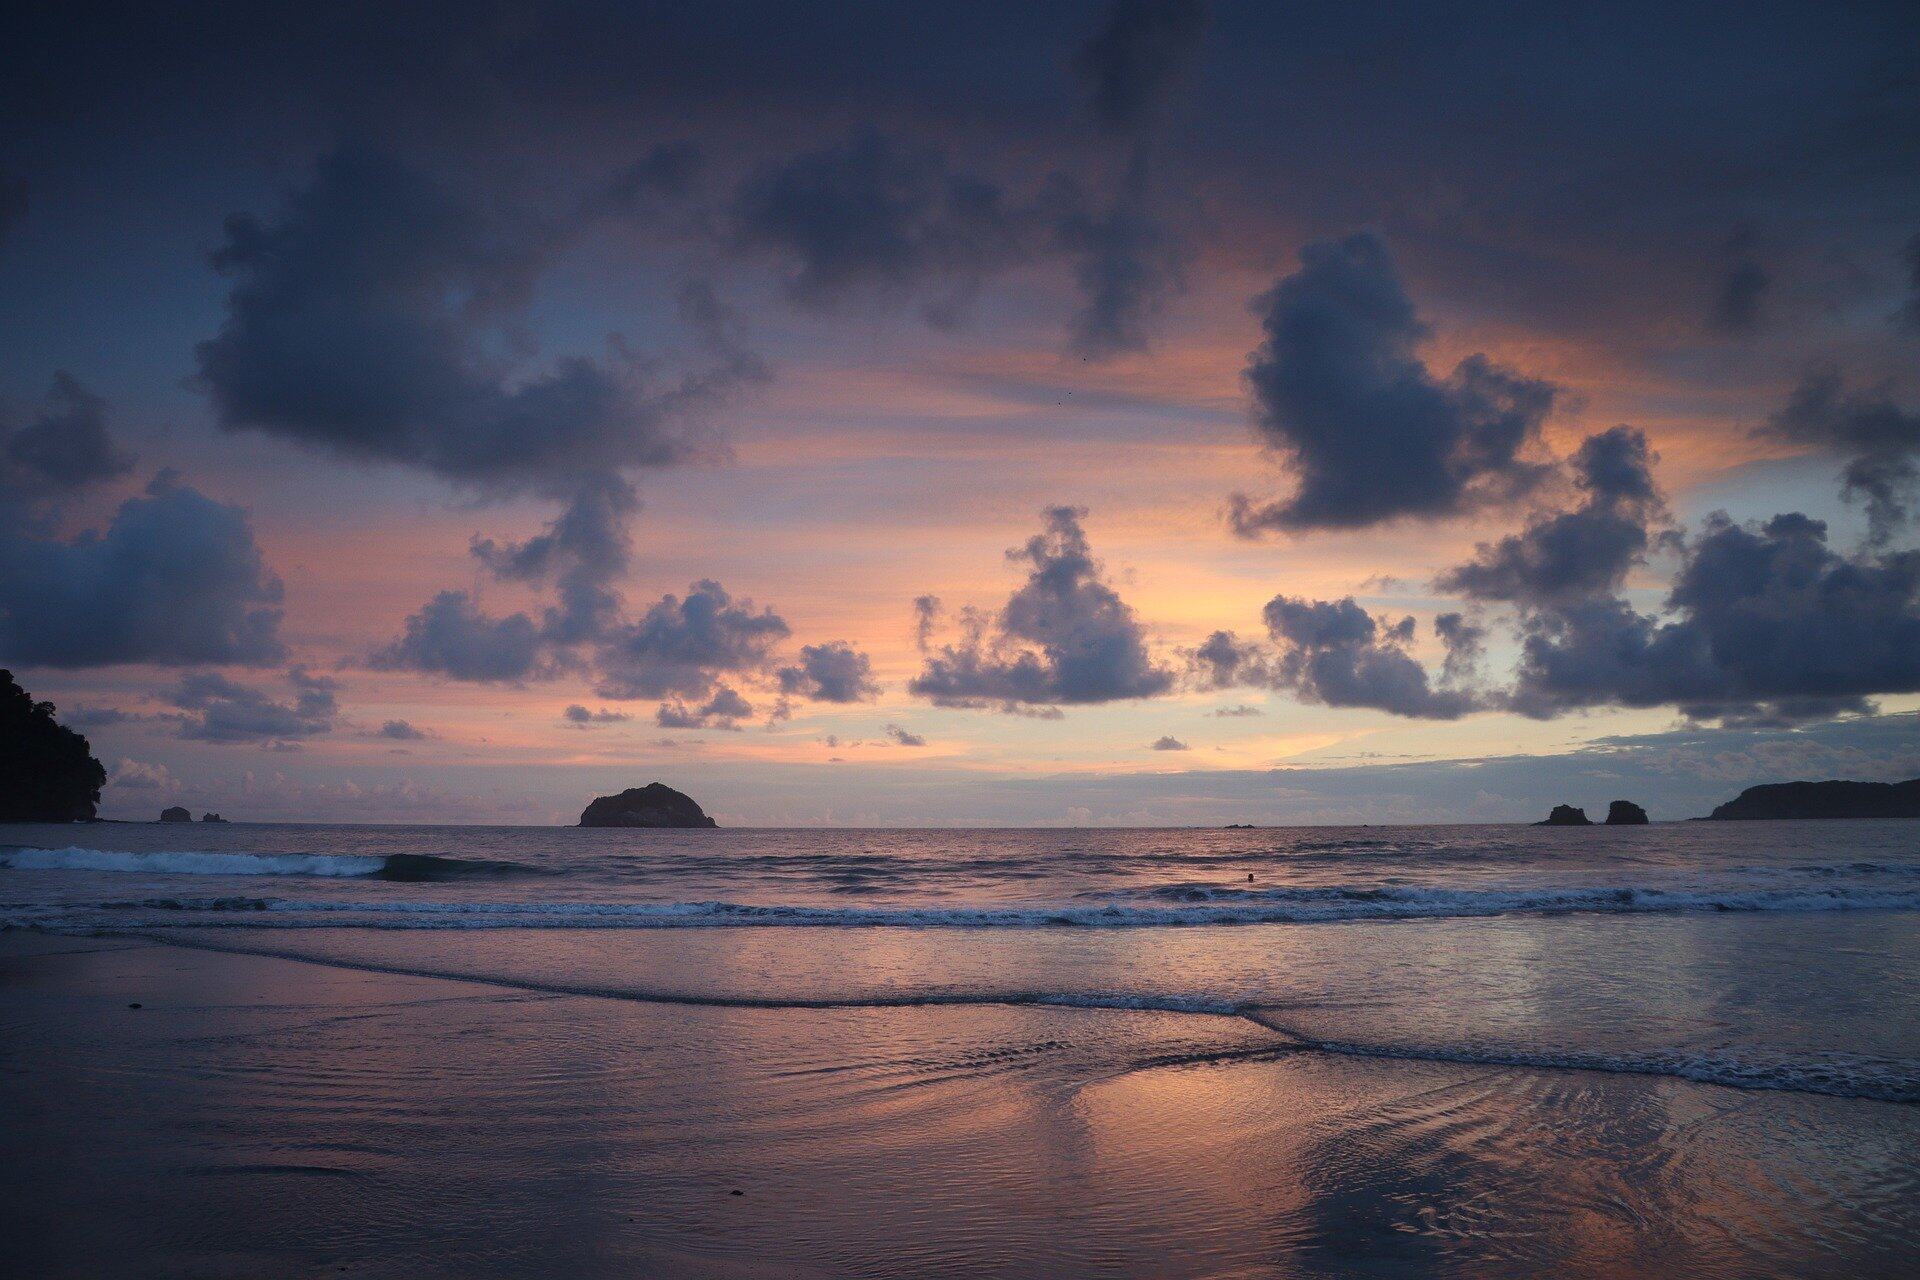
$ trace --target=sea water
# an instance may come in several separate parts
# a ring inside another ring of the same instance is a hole
[[[637,830],[269,825],[17,828],[0,851],[0,922],[48,930],[124,932],[413,973],[475,975],[524,988],[761,1007],[980,1003],[1151,1009],[1251,1019],[1326,1053],[1658,1074],[1737,1087],[1916,1102],[1920,1089],[1920,823],[1762,822],[1575,828],[1480,826],[1193,830]]]

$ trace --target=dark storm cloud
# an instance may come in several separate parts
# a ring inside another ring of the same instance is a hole
[[[799,664],[780,668],[776,674],[781,694],[834,703],[851,703],[869,699],[879,694],[881,686],[873,679],[870,656],[841,641],[801,647]]]
[[[396,155],[363,145],[344,145],[321,158],[314,180],[270,220],[234,215],[214,263],[235,281],[220,334],[198,347],[199,383],[212,395],[223,429],[254,429],[353,458],[403,464],[498,491],[532,491],[562,495],[623,468],[660,466],[686,459],[696,448],[680,430],[683,411],[709,400],[717,388],[700,376],[655,391],[641,387],[638,371],[574,356],[518,378],[487,350],[487,339],[523,313],[531,287],[557,244],[558,232],[523,214],[496,211]]]
[[[1737,724],[1787,723],[1866,709],[1871,695],[1920,691],[1920,552],[1845,556],[1829,548],[1823,522],[1787,513],[1758,526],[1743,526],[1716,515],[1689,548],[1666,603],[1671,621],[1645,615],[1613,596],[1559,604],[1525,618],[1522,657],[1511,702],[1522,713],[1542,718],[1587,705],[1678,706],[1688,717]]]
[[[736,731],[740,728],[739,721],[753,715],[753,705],[729,685],[721,684],[714,687],[712,695],[702,704],[695,706],[678,699],[662,703],[656,710],[656,722],[661,728],[684,729],[718,729]]]
[[[402,637],[373,654],[369,662],[376,669],[414,671],[468,681],[518,681],[551,673],[543,657],[540,629],[524,612],[497,618],[482,612],[469,592],[443,591],[406,620]]]
[[[1750,332],[1759,325],[1762,317],[1762,302],[1772,278],[1758,262],[1748,259],[1736,263],[1728,269],[1715,296],[1709,316],[1709,323],[1716,329],[1729,334],[1740,334]]]
[[[76,668],[122,663],[185,665],[204,663],[266,664],[280,661],[281,581],[266,567],[245,510],[207,497],[163,473],[140,496],[122,503],[105,530],[62,541],[0,523],[0,658],[19,665]]]
[[[0,249],[4,247],[14,228],[25,219],[29,206],[28,187],[24,180],[5,172],[0,172]]]
[[[417,727],[405,720],[395,719],[385,721],[376,732],[377,737],[399,741],[414,741],[425,740],[431,736],[428,732]]]
[[[1161,106],[1197,56],[1208,22],[1208,5],[1202,0],[1116,0],[1098,31],[1076,53],[1072,65],[1085,84],[1094,115],[1104,127],[1120,132],[1136,129]]]
[[[176,717],[181,738],[225,744],[280,742],[327,733],[333,728],[338,712],[337,699],[338,683],[328,677],[314,676],[298,666],[289,669],[286,675],[294,696],[282,702],[260,688],[239,684],[213,672],[186,675],[170,696],[172,703],[191,714]]]
[[[704,150],[696,142],[681,140],[652,146],[640,159],[624,167],[588,198],[586,210],[589,214],[611,214],[629,218],[652,219],[674,210],[691,194],[706,165]]]
[[[599,673],[596,690],[603,698],[708,698],[718,676],[760,674],[770,666],[772,650],[790,635],[790,626],[770,609],[756,609],[751,600],[735,600],[718,581],[704,580],[693,583],[684,598],[669,594],[653,604],[639,620],[619,626],[607,636],[598,653]]]
[[[1829,368],[1812,371],[1802,380],[1783,409],[1759,430],[1763,433],[1833,453],[1847,459],[1842,478],[1847,498],[1864,497],[1873,540],[1884,544],[1910,516],[1909,502],[1920,473],[1920,411],[1908,412],[1895,403],[1888,388],[1848,392],[1838,371]]]
[[[1172,688],[1173,673],[1155,664],[1147,648],[1144,628],[1130,608],[1105,581],[1080,523],[1086,512],[1068,506],[1046,510],[1044,531],[1008,553],[1009,560],[1031,566],[1028,578],[996,615],[966,614],[958,642],[929,649],[923,671],[909,683],[909,691],[941,705],[969,707],[999,706],[1003,710],[1055,704],[1091,704],[1154,696]],[[923,621],[930,616],[924,604],[916,603]]]
[[[1238,532],[1362,527],[1402,518],[1438,519],[1523,491],[1541,478],[1543,469],[1524,457],[1555,400],[1555,387],[1499,368],[1482,356],[1469,356],[1444,378],[1433,375],[1416,351],[1427,334],[1382,241],[1365,233],[1303,247],[1300,268],[1256,302],[1266,336],[1246,371],[1254,395],[1256,422],[1266,444],[1289,463],[1298,487],[1290,498],[1260,506],[1236,494],[1231,517]]]
[[[1920,233],[1916,233],[1904,246],[1903,257],[1907,272],[1906,288],[1908,296],[1899,313],[1899,320],[1908,327],[1920,329]]]
[[[117,446],[106,429],[106,402],[86,389],[68,373],[57,373],[43,410],[28,424],[10,432],[0,425],[0,498],[10,494],[23,501],[77,489],[127,473],[134,459]]]
[[[1486,704],[1482,697],[1468,688],[1435,686],[1425,668],[1405,650],[1416,634],[1413,617],[1383,625],[1350,597],[1330,603],[1276,595],[1262,610],[1272,644],[1218,631],[1186,655],[1189,675],[1203,690],[1254,687],[1290,690],[1302,700],[1337,707],[1368,707],[1411,718],[1454,720]],[[1480,642],[1479,631],[1455,613],[1436,621],[1436,630],[1448,648],[1448,676],[1471,675],[1471,657]]]
[[[1055,187],[1055,243],[1069,255],[1082,302],[1071,323],[1069,349],[1094,360],[1146,348],[1152,325],[1183,286],[1182,249],[1170,225],[1154,214],[1150,206],[1152,196],[1144,155],[1136,154],[1117,193],[1104,209],[1091,209],[1075,184],[1060,181]]]
[[[1584,498],[1577,508],[1533,520],[1522,533],[1480,545],[1474,560],[1438,576],[1438,589],[1481,600],[1532,603],[1581,598],[1618,590],[1628,571],[1647,554],[1652,535],[1649,528],[1665,514],[1651,471],[1656,460],[1642,432],[1622,425],[1587,438],[1570,462],[1571,479]]]
[[[964,302],[985,276],[1027,257],[1030,214],[1012,208],[998,183],[952,169],[937,148],[898,143],[875,132],[858,132],[844,141],[764,165],[741,182],[731,209],[732,239],[739,250],[769,255],[783,265],[786,291],[799,305],[826,308],[860,292],[899,295],[930,280],[951,291],[948,307]]]

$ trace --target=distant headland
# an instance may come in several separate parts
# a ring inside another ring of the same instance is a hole
[[[1815,782],[1798,781],[1749,787],[1733,800],[1714,808],[1707,820],[1920,818],[1920,778],[1894,783],[1880,783],[1838,780]]]
[[[616,795],[595,798],[584,810],[578,824],[582,827],[667,828],[714,828],[719,825],[690,797],[658,781],[639,788],[631,788]]]
[[[106,774],[83,735],[54,721],[54,704],[34,701],[7,670],[0,669],[0,822],[66,822],[94,820]]]

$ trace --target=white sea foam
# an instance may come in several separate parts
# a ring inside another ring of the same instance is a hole
[[[0,866],[21,870],[67,870],[177,875],[362,877],[380,873],[388,862],[384,856],[353,855],[224,853],[196,851],[134,852],[70,847],[63,849],[19,848],[0,852]]]
[[[402,929],[570,928],[1093,928],[1180,927],[1475,917],[1523,914],[1650,914],[1920,910],[1920,890],[1871,889],[1858,886],[1816,885],[1789,888],[1702,890],[1620,887],[1522,889],[1332,888],[1267,891],[1256,898],[1160,905],[1106,902],[1056,906],[852,907],[748,904],[723,901],[670,902],[516,901],[388,899],[297,899],[274,897],[176,897],[66,904],[60,910],[76,913],[111,911],[128,924],[131,912],[148,911],[147,924],[194,923],[180,917],[218,913],[222,924],[289,927],[351,926]],[[254,874],[367,875],[377,871],[380,859],[301,857],[256,858]],[[119,858],[231,858],[235,855],[101,855]],[[277,862],[298,863],[298,870],[268,865]],[[233,874],[218,866],[195,869]]]

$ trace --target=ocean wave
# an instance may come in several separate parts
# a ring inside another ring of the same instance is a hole
[[[242,913],[251,919],[230,922],[283,927],[368,927],[401,929],[560,928],[1050,928],[1184,927],[1557,914],[1650,914],[1920,910],[1920,891],[1817,885],[1790,888],[1690,889],[1623,887],[1456,889],[1405,887],[1344,887],[1233,891],[1176,886],[1157,891],[1180,896],[1165,905],[1110,902],[1095,904],[919,907],[774,905],[728,902],[452,901],[251,897],[162,897],[62,905],[62,912]],[[154,918],[150,924],[183,923]]]
[[[121,851],[70,847],[63,849],[17,847],[0,851],[0,868],[177,875],[264,876],[383,879],[401,882],[429,881],[507,874],[528,869],[512,863],[410,854],[377,855],[288,853],[284,854],[236,853],[204,851]]]

